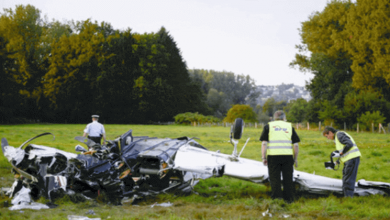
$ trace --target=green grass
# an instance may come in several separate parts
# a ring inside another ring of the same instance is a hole
[[[204,179],[196,185],[192,194],[188,196],[180,196],[169,194],[165,194],[143,200],[138,205],[132,205],[125,203],[121,206],[114,206],[94,201],[87,201],[74,204],[66,197],[55,202],[59,207],[47,210],[35,210],[11,211],[4,207],[4,201],[9,201],[8,197],[0,194],[0,219],[67,219],[67,215],[78,215],[104,219],[255,219],[264,218],[263,213],[269,210],[274,219],[287,217],[289,219],[389,219],[390,198],[378,195],[352,198],[302,196],[294,203],[288,204],[280,200],[271,200],[269,194],[270,189],[266,186],[227,177]],[[108,139],[114,139],[132,128],[134,136],[142,136],[165,137],[174,138],[184,136],[200,138],[198,142],[212,151],[219,150],[223,153],[231,155],[233,148],[229,141],[229,127],[196,127],[171,125],[167,126],[141,125],[105,125]],[[0,125],[0,138],[5,137],[11,146],[17,147],[30,138],[44,132],[52,132],[55,136],[55,140],[50,136],[45,136],[32,141],[32,143],[53,147],[74,153],[74,148],[78,143],[73,137],[82,135],[85,125],[41,124],[32,125]],[[358,133],[352,131],[348,133],[353,136],[362,153],[361,162],[357,178],[372,181],[390,182],[390,177],[388,170],[390,163],[390,134]],[[337,171],[328,170],[324,168],[323,162],[329,161],[329,155],[334,149],[334,143],[324,138],[319,131],[297,130],[298,134],[301,138],[298,170],[334,178],[341,178],[342,174],[341,169]],[[259,137],[262,129],[246,128],[238,147],[239,152],[248,137],[250,140],[241,156],[250,159],[261,160]],[[0,187],[11,187],[14,178],[10,172],[11,167],[4,156],[0,153]],[[151,204],[169,202],[174,205],[170,207],[153,206]],[[92,209],[97,215],[85,214]],[[41,198],[39,202],[48,202]]]

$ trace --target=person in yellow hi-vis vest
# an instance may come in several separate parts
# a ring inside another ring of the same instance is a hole
[[[286,117],[283,111],[279,110],[274,113],[274,121],[269,122],[264,128],[260,137],[260,141],[262,141],[262,154],[263,164],[268,167],[268,172],[271,189],[271,199],[283,199],[287,202],[293,202],[294,198],[293,176],[294,164],[298,168],[298,156],[300,139],[290,122],[286,122]],[[281,185],[283,182],[283,190],[282,192]],[[280,179],[282,174],[283,180]]]
[[[359,167],[361,154],[354,140],[350,135],[343,131],[340,131],[330,126],[326,126],[323,132],[323,136],[330,140],[335,140],[336,149],[339,155],[339,160],[335,163],[344,163],[342,182],[342,187],[345,197],[353,197],[355,188],[355,184],[357,176],[358,168]]]

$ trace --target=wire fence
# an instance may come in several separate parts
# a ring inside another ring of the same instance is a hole
[[[371,126],[370,131],[364,130],[359,127],[359,123],[351,126],[349,126],[345,123],[344,122],[344,126],[340,128],[339,126],[337,129],[348,131],[365,132],[380,133],[384,133],[382,134],[390,133],[390,123],[385,126],[384,127],[381,123],[377,124],[372,123]],[[301,123],[292,123],[293,127],[298,130],[306,130],[321,131],[328,125],[324,125],[322,122],[314,123],[305,122]],[[217,127],[215,126],[221,127],[219,126],[226,127],[230,127],[234,124],[232,123],[226,123],[228,122],[222,123],[203,123],[195,122],[191,124],[193,125],[191,126],[205,127]],[[254,122],[256,123],[245,123],[245,127],[250,127],[258,129],[262,129],[268,123],[260,123]],[[169,124],[176,124],[173,122]],[[333,126],[331,123],[329,126]]]

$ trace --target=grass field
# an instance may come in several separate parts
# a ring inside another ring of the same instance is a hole
[[[71,203],[67,197],[56,202],[59,206],[53,209],[45,210],[35,210],[11,211],[4,207],[4,201],[11,201],[4,195],[0,195],[0,219],[66,219],[70,215],[86,216],[90,218],[113,219],[260,219],[269,217],[263,215],[268,209],[274,219],[390,219],[390,198],[378,195],[372,196],[348,198],[340,198],[335,196],[323,197],[305,196],[299,197],[293,204],[288,204],[283,201],[269,199],[269,190],[266,186],[227,177],[213,178],[202,181],[195,186],[194,193],[188,196],[178,196],[166,194],[144,200],[135,206],[125,203],[119,207],[94,201]],[[176,138],[181,136],[196,137],[201,138],[197,141],[211,151],[219,150],[223,153],[231,155],[233,147],[229,142],[229,127],[198,127],[171,125],[167,126],[141,125],[105,125],[108,139],[113,139],[132,128],[134,136],[147,136]],[[85,125],[42,124],[32,125],[0,125],[0,138],[6,137],[11,146],[17,147],[29,138],[44,132],[52,132],[55,136],[55,140],[48,135],[32,141],[32,143],[53,147],[74,153],[74,146],[79,143],[73,137],[82,135]],[[373,181],[390,182],[389,166],[390,162],[390,134],[359,133],[349,132],[354,138],[362,154],[358,175],[358,179]],[[328,161],[330,153],[334,150],[334,143],[324,138],[319,131],[297,130],[298,134],[301,138],[298,170],[334,178],[341,178],[342,174],[341,169],[337,171],[328,170],[324,168],[323,162]],[[238,150],[242,147],[246,139],[251,138],[241,156],[250,159],[261,160],[259,137],[262,129],[245,128]],[[10,172],[11,167],[3,155],[0,154],[0,187],[11,187],[14,178]],[[171,207],[160,207],[155,204],[172,203]],[[91,209],[96,215],[87,214]],[[37,202],[46,203],[45,199],[41,199]]]

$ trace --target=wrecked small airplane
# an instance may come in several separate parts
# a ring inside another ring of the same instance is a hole
[[[121,204],[122,198],[140,198],[165,192],[171,192],[190,193],[195,185],[202,179],[214,177],[228,176],[260,184],[269,184],[268,171],[261,161],[257,161],[240,157],[249,139],[249,137],[239,154],[236,148],[243,132],[244,124],[242,119],[236,119],[230,131],[230,141],[234,147],[232,155],[209,151],[192,138],[182,137],[174,139],[168,138],[156,138],[145,136],[133,136],[132,129],[114,140],[110,140],[106,145],[101,145],[83,137],[74,138],[86,145],[88,150],[80,145],[75,146],[75,151],[80,153],[70,153],[49,147],[28,143],[37,138],[52,133],[43,133],[26,141],[17,148],[10,146],[5,138],[2,138],[1,145],[3,153],[13,167],[12,171],[15,176],[15,182],[7,192],[11,198],[23,188],[28,188],[30,195],[34,200],[42,196],[52,201],[65,195],[72,197],[96,199],[100,194],[104,193],[112,204]],[[293,175],[295,187],[297,191],[318,195],[327,195],[332,194],[343,195],[341,180],[307,173],[295,170]],[[377,194],[390,195],[390,183],[359,180],[356,184],[355,195],[363,196]]]

